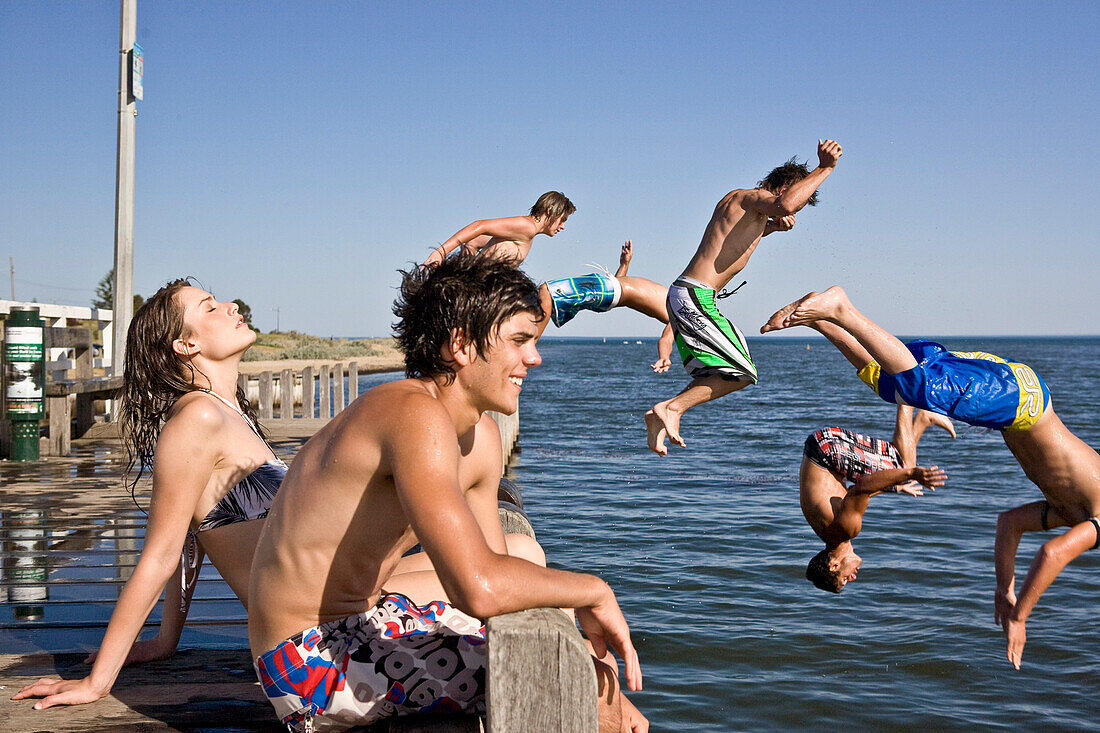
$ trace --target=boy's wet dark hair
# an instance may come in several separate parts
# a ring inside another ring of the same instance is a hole
[[[403,277],[393,311],[399,320],[393,325],[395,338],[404,354],[406,376],[410,378],[445,376],[449,384],[454,378],[454,368],[444,358],[442,350],[454,331],[461,332],[483,359],[488,352],[490,344],[504,322],[521,312],[530,313],[536,320],[543,317],[537,286],[529,277],[506,260],[467,253],[460,249],[434,267],[415,266],[409,271],[400,271]]]
[[[778,193],[783,186],[788,186],[801,180],[808,176],[810,172],[807,163],[798,163],[796,157],[792,156],[787,162],[771,171],[757,184],[758,188],[763,188],[773,193]],[[806,203],[811,206],[815,206],[818,201],[818,191],[815,190]]]
[[[806,578],[821,590],[839,594],[842,588],[839,583],[839,570],[833,571],[829,569],[829,550],[826,548],[818,553],[810,560],[806,570]]]
[[[545,222],[552,222],[575,212],[576,206],[563,194],[556,191],[550,191],[541,195],[530,210],[530,215]]]

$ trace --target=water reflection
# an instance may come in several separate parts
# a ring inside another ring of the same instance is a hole
[[[48,559],[49,532],[45,520],[45,511],[22,509],[17,511],[0,512],[0,561],[0,599],[13,605],[13,616],[17,620],[33,621],[43,618],[48,597],[47,579],[49,571]]]

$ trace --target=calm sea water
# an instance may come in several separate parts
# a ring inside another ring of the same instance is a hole
[[[750,339],[761,383],[687,413],[681,428],[688,446],[662,459],[646,451],[642,414],[651,404],[680,390],[687,378],[677,364],[667,375],[652,374],[653,343],[546,339],[541,345],[544,364],[531,372],[524,386],[521,410],[521,453],[513,468],[538,535],[554,566],[597,573],[617,591],[642,661],[646,689],[633,697],[657,730],[922,729],[1100,729],[1100,551],[1080,557],[1061,574],[1030,617],[1023,666],[1017,673],[1006,660],[1003,633],[993,622],[993,543],[997,512],[1040,498],[996,433],[960,425],[956,441],[943,432],[927,432],[917,455],[923,465],[940,464],[949,474],[948,486],[923,497],[884,495],[873,500],[855,546],[865,561],[859,579],[838,596],[819,591],[804,579],[805,563],[823,546],[806,524],[798,504],[797,474],[804,437],[819,426],[837,425],[889,439],[895,411],[860,383],[845,360],[823,339]],[[1088,444],[1099,447],[1100,339],[948,339],[950,349],[983,349],[1030,364],[1047,380],[1059,417]],[[1040,543],[1053,534],[1034,534],[1023,540],[1016,567],[1019,583]]]
[[[1016,464],[998,433],[960,426],[957,441],[939,431],[926,433],[918,454],[922,465],[941,464],[949,474],[948,486],[921,498],[887,495],[874,498],[855,546],[865,561],[859,577],[839,595],[820,592],[804,579],[805,562],[823,546],[806,524],[798,504],[797,474],[804,437],[818,427],[833,424],[889,439],[895,410],[858,382],[846,361],[822,339],[750,339],[762,383],[691,411],[681,425],[688,447],[660,458],[647,451],[641,414],[656,401],[678,392],[688,380],[677,364],[667,375],[653,375],[654,342],[545,339],[539,346],[545,362],[529,373],[521,400],[520,452],[510,469],[552,566],[599,574],[616,590],[641,658],[646,688],[632,697],[658,731],[1065,729],[1100,730],[1100,617],[1100,551],[1084,555],[1063,571],[1030,617],[1023,669],[1015,672],[1006,660],[1003,634],[993,622],[993,541],[997,512],[1042,497]],[[1100,339],[943,339],[951,349],[983,349],[1030,364],[1046,379],[1062,421],[1090,445],[1100,447],[1100,373]],[[47,620],[89,621],[86,628],[0,632],[7,653],[96,647],[113,605],[114,587],[56,586],[49,598],[72,603],[47,610]],[[182,646],[247,647],[242,608],[216,579],[201,592],[220,600],[205,600],[184,632]],[[1036,549],[1049,534],[1034,534],[1022,541],[1016,571],[1021,579]],[[115,562],[121,540],[96,539],[94,562]],[[92,572],[62,566],[50,571],[51,582]],[[399,375],[370,375],[360,379],[362,390]],[[11,621],[12,607],[0,605],[0,621]],[[138,514],[121,521],[141,524]]]

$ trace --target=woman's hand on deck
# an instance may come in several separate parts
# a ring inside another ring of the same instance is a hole
[[[34,709],[41,710],[57,705],[73,705],[89,703],[100,699],[108,694],[110,686],[104,687],[93,685],[89,676],[78,680],[64,680],[48,678],[42,678],[26,686],[10,699],[17,700],[32,697],[39,697],[44,698],[33,705]]]

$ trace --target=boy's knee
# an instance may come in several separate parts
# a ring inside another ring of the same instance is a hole
[[[546,558],[544,550],[536,540],[526,535],[520,534],[507,534],[505,538],[507,549],[509,556],[520,558],[541,566],[546,566]]]

